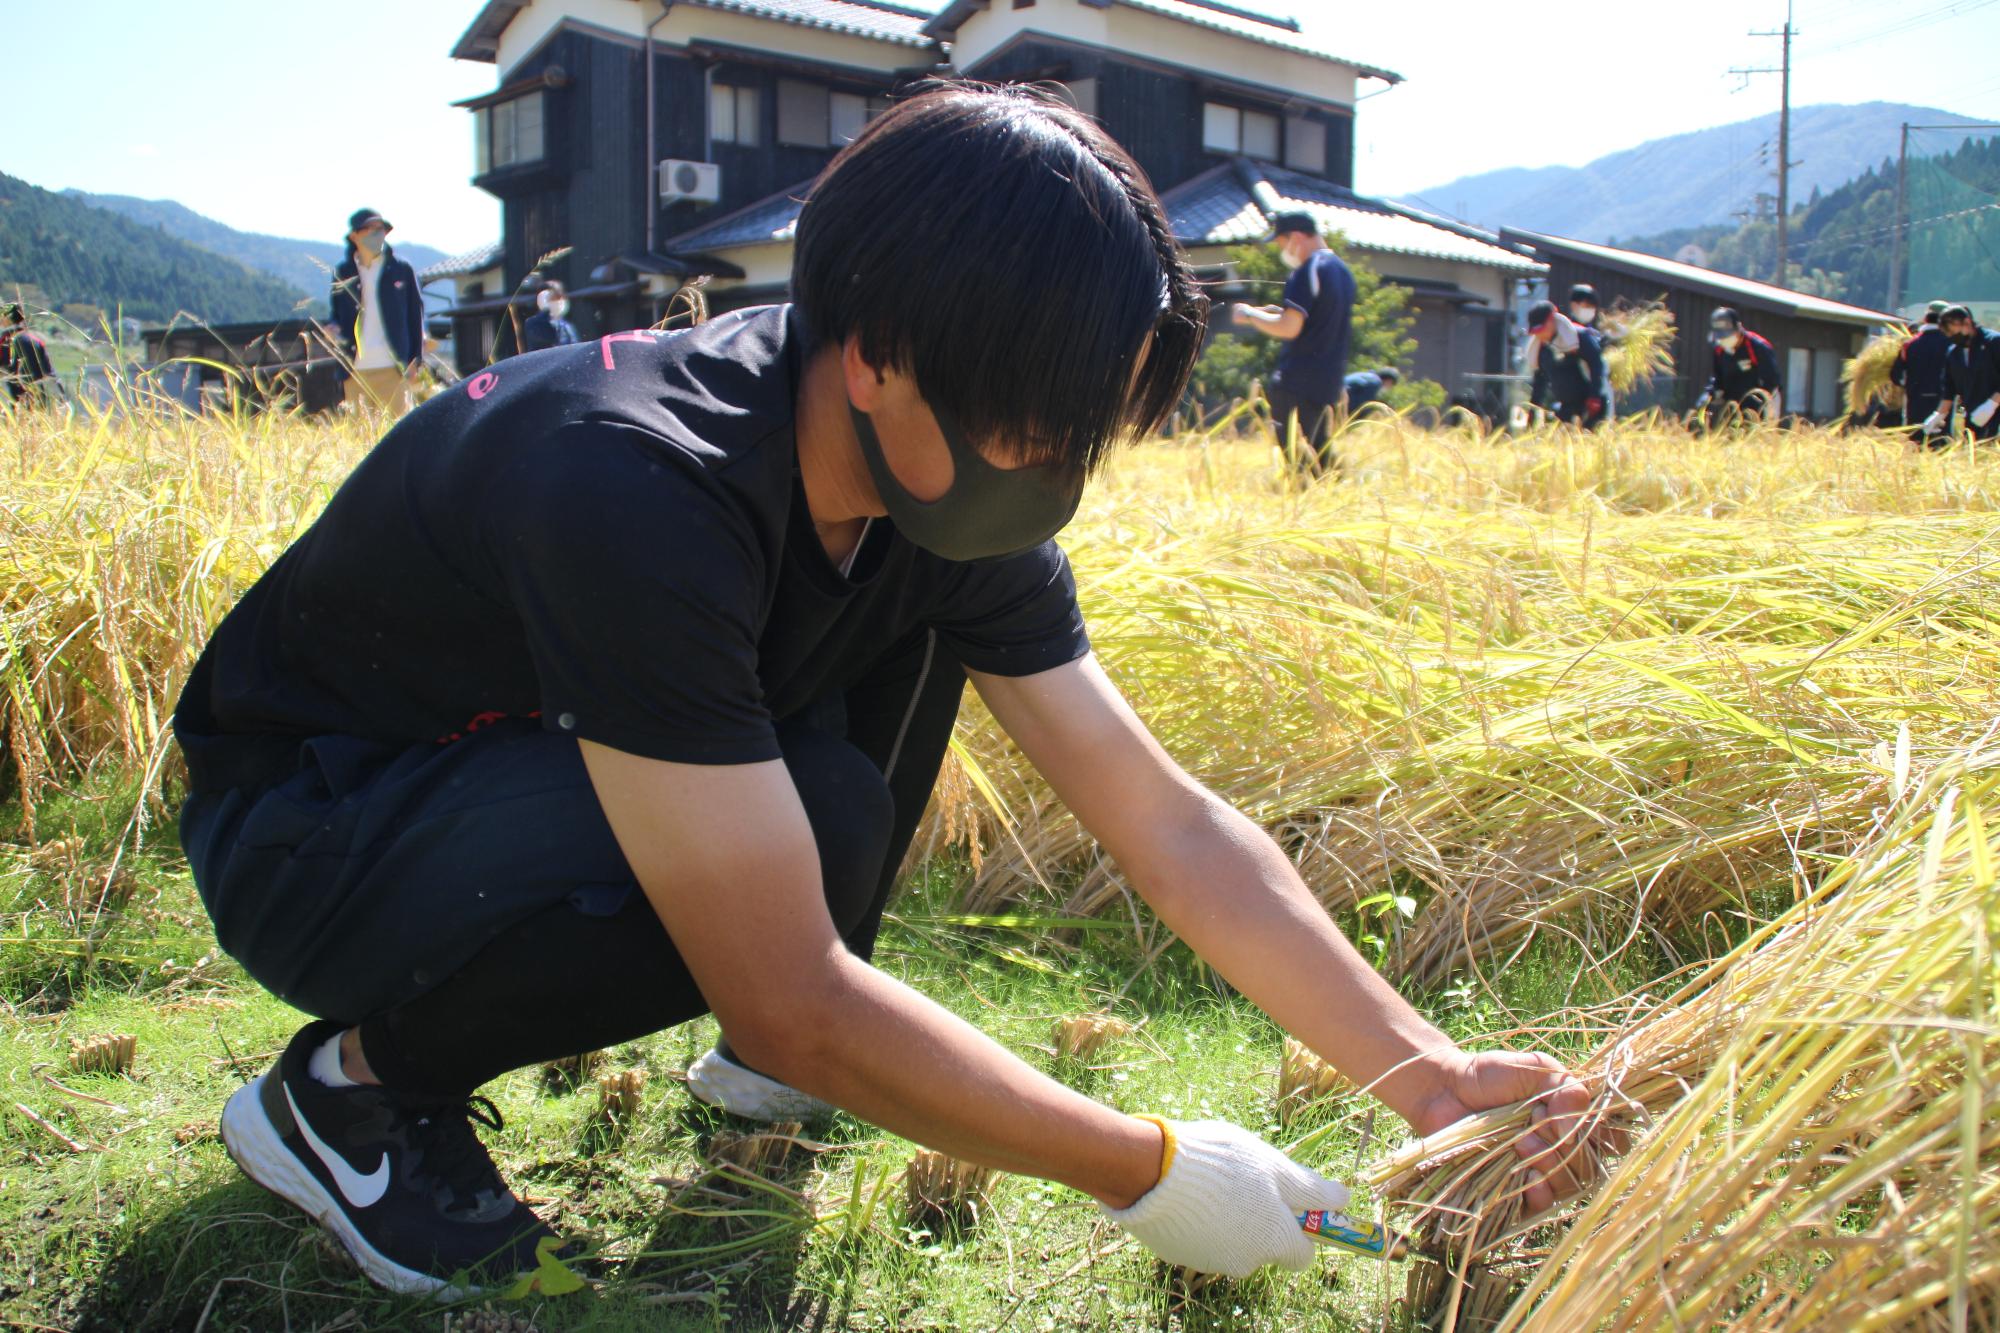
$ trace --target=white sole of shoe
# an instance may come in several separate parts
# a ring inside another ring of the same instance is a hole
[[[381,1287],[402,1294],[427,1294],[443,1301],[480,1294],[480,1289],[461,1286],[402,1266],[373,1248],[353,1225],[330,1193],[283,1144],[261,1103],[261,1091],[268,1072],[231,1095],[220,1118],[220,1135],[231,1158],[250,1179],[301,1209],[333,1233],[367,1277]]]

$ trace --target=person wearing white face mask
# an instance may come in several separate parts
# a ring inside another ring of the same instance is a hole
[[[1327,247],[1314,217],[1303,211],[1276,215],[1269,240],[1277,245],[1282,259],[1293,272],[1285,284],[1282,306],[1232,305],[1232,322],[1285,342],[1267,390],[1281,447],[1289,447],[1294,428],[1302,445],[1298,462],[1302,470],[1318,474],[1333,466],[1330,441],[1335,415],[1342,405],[1356,288],[1355,277],[1339,256]]]
[[[577,343],[579,339],[576,329],[566,318],[570,303],[561,282],[550,280],[537,295],[538,313],[525,320],[522,327],[522,351],[527,352]]]
[[[1713,352],[1712,374],[1695,408],[1712,416],[1732,407],[1743,416],[1776,420],[1782,413],[1782,394],[1776,350],[1768,340],[1744,326],[1740,314],[1732,308],[1720,307],[1711,314],[1711,336]]]
[[[347,255],[335,272],[331,296],[332,325],[345,361],[339,370],[345,383],[344,400],[349,407],[368,401],[398,417],[413,406],[412,388],[423,363],[423,300],[413,267],[395,256],[385,237],[393,227],[376,209],[357,209],[348,222]]]

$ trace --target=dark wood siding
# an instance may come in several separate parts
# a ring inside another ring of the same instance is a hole
[[[1007,45],[970,71],[983,81],[1012,82],[1098,80],[1097,117],[1106,129],[1134,158],[1162,193],[1226,159],[1208,151],[1202,145],[1204,103],[1213,100],[1287,116],[1287,104],[1281,97],[1260,98],[1248,92],[1210,87],[1195,73],[1182,74],[1122,60],[1089,48],[1057,42],[1026,40]],[[1327,162],[1323,169],[1309,172],[1348,187],[1352,182],[1353,136],[1351,115],[1314,106],[1303,113],[1327,126]]]

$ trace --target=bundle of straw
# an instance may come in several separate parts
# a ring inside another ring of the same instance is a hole
[[[1841,380],[1846,386],[1848,411],[1852,416],[1861,417],[1877,404],[1891,410],[1901,410],[1905,400],[1904,390],[1890,380],[1891,371],[1903,346],[1912,334],[1906,326],[1893,325],[1868,341],[1857,355],[1845,363],[1841,372]]]
[[[2000,998],[1993,995],[1995,863],[1987,812],[2000,805],[2000,749],[1972,748],[1912,788],[1902,777],[1885,820],[1865,850],[1842,862],[1792,908],[1662,1002],[1619,1026],[1581,1067],[1600,1124],[1642,1135],[1500,1321],[1501,1328],[1674,1327],[1696,1317],[1706,1328],[1761,1330],[1894,1328],[1944,1304],[1959,1318],[2000,1276],[2000,1256],[1983,1239],[2000,1226],[2000,1119],[1990,1113],[2000,1058]],[[1413,1278],[1412,1297],[1451,1330],[1498,1302],[1528,1262],[1523,1173],[1512,1147],[1531,1125],[1527,1106],[1481,1114],[1387,1158],[1366,1176],[1381,1195],[1417,1211],[1407,1230],[1435,1261]],[[1604,1165],[1601,1138],[1572,1143],[1586,1176]]]
[[[990,1204],[990,1192],[997,1172],[929,1149],[918,1149],[903,1175],[907,1220],[939,1237],[958,1234],[974,1226]]]
[[[1641,305],[1620,304],[1606,313],[1605,323],[1608,334],[1605,352],[1606,373],[1612,388],[1619,395],[1629,394],[1639,383],[1672,373],[1675,364],[1673,352],[1677,321],[1663,299]]]

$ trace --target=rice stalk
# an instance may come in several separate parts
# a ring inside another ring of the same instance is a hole
[[[1845,362],[1841,372],[1841,382],[1845,385],[1848,412],[1854,417],[1861,418],[1877,405],[1893,411],[1901,410],[1905,400],[1904,390],[1890,380],[1891,371],[1911,332],[1906,326],[1893,325],[1885,331],[1870,339],[1856,356]]]
[[[136,1036],[127,1034],[107,1034],[89,1038],[71,1038],[66,1060],[70,1069],[75,1072],[120,1075],[130,1073],[136,1053]]]
[[[1663,300],[1634,305],[1623,302],[1606,312],[1604,322],[1609,333],[1604,356],[1607,377],[1614,392],[1623,396],[1644,382],[1673,373],[1676,318]]]
[[[1982,1242],[2000,1222],[2000,1124],[1993,1115],[2000,1063],[1990,932],[1996,920],[1992,812],[2000,801],[2000,751],[1985,747],[1940,764],[1920,785],[1897,792],[1867,846],[1838,864],[1788,911],[1662,1001],[1638,1003],[1579,1068],[1602,1126],[1632,1135],[1635,1143],[1562,1234],[1498,1326],[1543,1329],[1702,1326],[1736,1330],[1898,1328],[1944,1302],[1963,1310],[2000,1276],[2000,1256]],[[1532,1125],[1527,1106],[1488,1111],[1387,1157],[1365,1176],[1381,1197],[1415,1211],[1404,1227],[1435,1265],[1426,1311],[1460,1327],[1468,1309],[1491,1309],[1496,1278],[1529,1263],[1537,1220],[1523,1216],[1525,1179],[1512,1147]],[[1572,1142],[1588,1176],[1607,1163],[1604,1137]]]
[[[1066,1016],[1055,1021],[1053,1037],[1054,1047],[1057,1058],[1088,1064],[1109,1044],[1128,1035],[1134,1030],[1132,1023],[1108,1014],[1090,1014]]]
[[[903,1176],[906,1217],[911,1224],[939,1237],[956,1236],[974,1227],[990,1207],[990,1192],[998,1172],[928,1149],[917,1150]]]
[[[1278,1075],[1276,1107],[1280,1127],[1288,1127],[1302,1114],[1329,1098],[1353,1090],[1344,1076],[1302,1043],[1288,1036],[1285,1040]]]
[[[597,1081],[600,1097],[599,1112],[603,1117],[615,1121],[627,1119],[636,1114],[642,1105],[644,1089],[648,1080],[648,1071],[643,1068],[629,1068],[624,1070],[607,1071],[598,1075]]]

